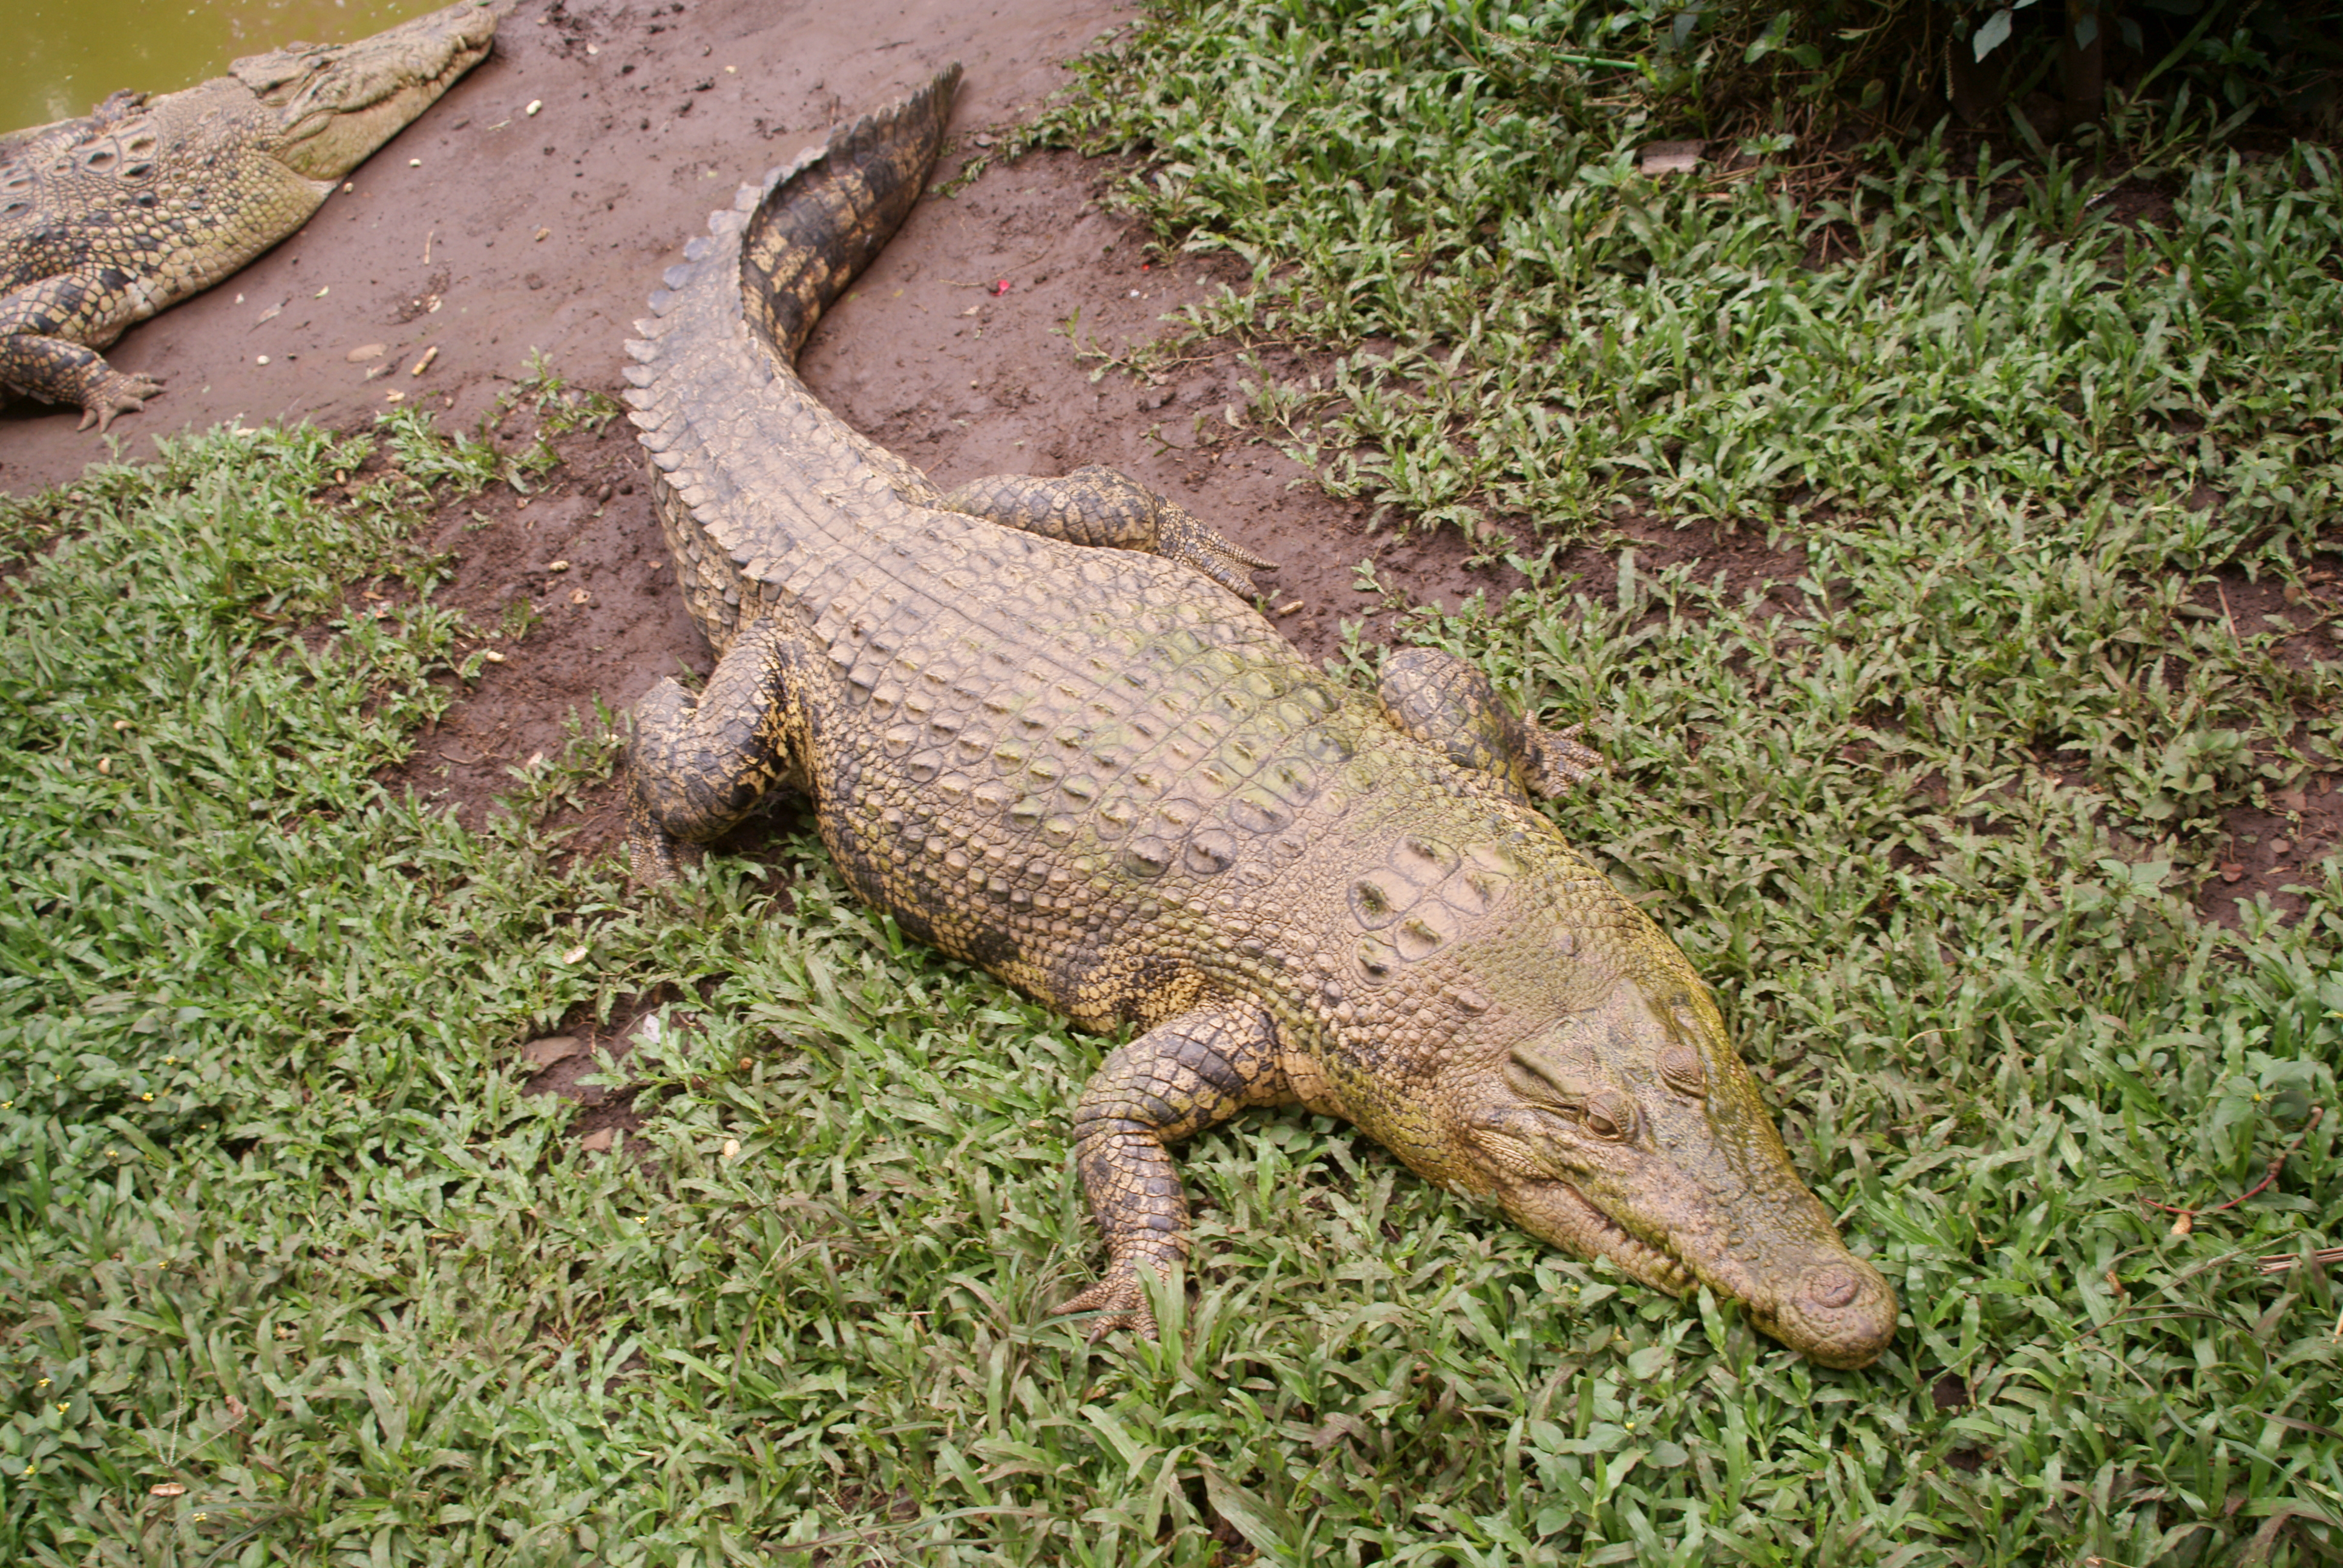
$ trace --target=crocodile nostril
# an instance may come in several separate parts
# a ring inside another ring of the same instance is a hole
[[[1802,1293],[1808,1303],[1827,1310],[1845,1308],[1854,1302],[1861,1292],[1862,1283],[1860,1277],[1853,1271],[1838,1264],[1828,1264],[1811,1271],[1804,1280]]]

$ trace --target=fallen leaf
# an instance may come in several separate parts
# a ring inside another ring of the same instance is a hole
[[[588,1133],[580,1139],[580,1147],[588,1151],[606,1152],[613,1146],[617,1129],[604,1128]]]
[[[387,346],[379,343],[358,346],[349,350],[346,356],[346,361],[356,364],[381,357],[387,351]]]
[[[2233,884],[2240,880],[2244,873],[2244,868],[2240,863],[2231,862],[2223,864],[2220,868],[2219,873],[2224,881]]]
[[[280,301],[263,311],[256,320],[256,326],[266,323],[280,315],[286,307],[287,301]]]
[[[1663,141],[1647,144],[1639,155],[1639,168],[1646,176],[1694,172],[1698,168],[1704,146],[1701,141]]]
[[[582,1041],[573,1035],[545,1038],[530,1041],[521,1048],[521,1057],[534,1067],[547,1067],[578,1054],[584,1049]]]

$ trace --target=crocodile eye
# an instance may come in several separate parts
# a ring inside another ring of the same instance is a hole
[[[1639,1112],[1633,1100],[1616,1090],[1603,1090],[1589,1098],[1584,1108],[1582,1124],[1595,1136],[1610,1141],[1627,1141],[1634,1137],[1638,1122]]]
[[[1699,1051],[1690,1044],[1679,1042],[1671,1044],[1661,1052],[1658,1064],[1661,1076],[1669,1087],[1684,1094],[1696,1098],[1704,1097],[1705,1092],[1704,1072]]]

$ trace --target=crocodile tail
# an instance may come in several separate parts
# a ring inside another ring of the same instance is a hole
[[[826,310],[887,243],[916,203],[942,144],[962,69],[954,62],[915,93],[835,134],[818,154],[773,172],[741,237],[740,282],[744,309],[757,331],[790,364]]]

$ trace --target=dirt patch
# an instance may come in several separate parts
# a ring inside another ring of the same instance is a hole
[[[2271,795],[2272,810],[2244,807],[2223,819],[2228,842],[2224,856],[2198,895],[2197,906],[2207,918],[2232,928],[2242,924],[2240,910],[2262,898],[2288,923],[2303,914],[2308,903],[2294,887],[2317,887],[2324,880],[2320,865],[2343,848],[2343,781],[2324,774]]]

